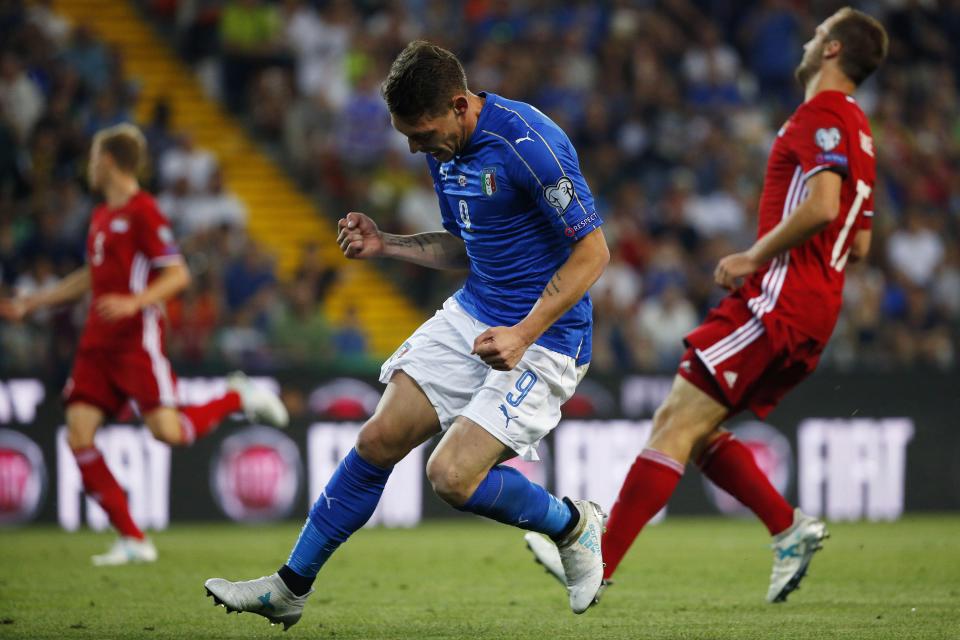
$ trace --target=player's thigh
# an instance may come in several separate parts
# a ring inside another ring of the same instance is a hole
[[[122,409],[127,400],[126,395],[112,382],[111,367],[113,360],[110,353],[93,350],[79,350],[76,355],[71,372],[62,393],[64,406],[68,408],[75,403],[94,407],[102,413],[102,417],[114,415]]]
[[[693,443],[717,429],[729,413],[729,409],[682,376],[677,375],[674,379],[670,392],[654,415],[654,427],[649,446],[662,451],[661,447],[665,442],[680,439]]]
[[[488,370],[485,380],[461,414],[484,429],[508,448],[527,460],[538,460],[537,447],[541,439],[558,425],[561,417],[560,406],[572,396],[585,369],[577,367],[574,358],[534,345],[524,355],[519,364],[511,371]]]
[[[160,408],[175,409],[177,405],[176,396],[176,377],[168,360],[158,344],[148,348],[132,349],[119,354],[111,370],[111,377],[115,386],[122,390],[125,395],[135,401],[141,413],[145,416]],[[170,418],[166,418],[162,424],[169,429]]]
[[[397,463],[414,448],[441,431],[436,409],[414,379],[401,370],[393,372],[374,414],[364,425],[358,436],[356,450],[367,462],[387,468]]]
[[[447,431],[433,452],[427,464],[427,475],[435,491],[447,501],[457,505],[462,505],[468,500],[490,469],[501,461],[517,454],[491,434],[486,428],[461,415]]]
[[[178,445],[184,443],[184,438],[179,411],[175,408],[159,406],[147,412],[143,416],[144,422],[156,439],[169,445]]]
[[[471,400],[475,392],[483,383],[489,369],[481,360],[471,353],[474,337],[488,328],[467,315],[453,299],[449,299],[439,311],[422,325],[408,338],[397,352],[386,361],[381,369],[380,381],[387,384],[398,370],[413,380],[432,406],[438,418],[441,430],[448,429]]]
[[[95,433],[103,423],[105,416],[104,412],[98,407],[91,404],[79,401],[75,401],[68,404],[66,408],[67,436],[68,445],[74,450],[84,449],[93,446]]]

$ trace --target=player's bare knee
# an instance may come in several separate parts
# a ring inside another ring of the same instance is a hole
[[[467,477],[457,469],[457,465],[453,464],[443,456],[432,456],[427,464],[426,474],[434,491],[439,497],[452,506],[457,507],[463,506],[470,498],[475,488],[474,479]]]
[[[100,424],[99,416],[94,410],[83,406],[72,405],[67,407],[66,417],[67,427],[67,442],[72,450],[77,450],[92,447],[94,443],[94,436]]]
[[[159,441],[171,446],[182,446],[190,444],[181,421],[183,419],[179,412],[169,407],[160,407],[147,413],[144,417],[144,421],[154,438]]]
[[[69,447],[74,451],[91,447],[94,443],[94,433],[92,430],[79,428],[68,423],[67,436],[67,442]]]
[[[156,430],[151,430],[155,439],[170,446],[180,446],[186,444],[180,431],[173,432],[169,430],[158,429]]]
[[[684,413],[685,413],[676,398],[671,394],[666,399],[658,408],[655,413],[653,419],[653,434],[662,436],[668,433],[675,434],[685,430],[686,424]]]
[[[709,424],[696,411],[686,406],[671,394],[657,410],[653,420],[653,429],[650,440],[652,448],[667,449],[688,453],[703,436],[714,428]]]
[[[410,448],[405,438],[398,436],[387,421],[374,415],[364,426],[359,433],[355,447],[361,458],[370,463],[383,468],[391,467],[403,459],[409,452]]]

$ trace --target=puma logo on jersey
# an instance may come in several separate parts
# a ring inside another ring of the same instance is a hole
[[[504,429],[509,431],[509,426],[511,421],[516,419],[520,416],[510,415],[506,406],[502,402],[499,406],[499,408],[506,420]]]
[[[515,144],[518,144],[524,141],[529,141],[534,142],[534,141],[530,136],[530,131],[528,130],[525,136],[521,138],[519,138],[515,140]]]

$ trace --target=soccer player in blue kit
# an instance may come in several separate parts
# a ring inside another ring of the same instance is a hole
[[[560,406],[573,394],[590,361],[592,306],[587,292],[610,259],[599,216],[569,138],[546,116],[532,106],[488,93],[470,93],[462,65],[451,52],[421,40],[410,43],[394,61],[382,89],[395,128],[408,139],[411,153],[425,152],[440,203],[443,231],[401,236],[381,232],[371,218],[353,211],[339,221],[339,243],[348,259],[389,257],[439,269],[470,269],[466,283],[385,362],[380,378],[387,386],[375,414],[362,427],[355,447],[341,462],[313,507],[286,564],[272,575],[241,583],[212,578],[205,583],[208,593],[229,610],[257,613],[287,628],[298,621],[316,575],[333,552],[372,516],[393,466],[428,438],[444,433],[427,464],[426,473],[436,493],[455,508],[549,536],[557,543],[565,570],[571,608],[578,614],[588,609],[600,589],[603,571],[600,544],[604,515],[594,502],[559,499],[501,462],[517,455],[537,461],[537,443],[560,422]]]

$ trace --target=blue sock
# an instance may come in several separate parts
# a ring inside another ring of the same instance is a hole
[[[354,532],[363,526],[373,514],[392,469],[382,469],[363,460],[353,448],[340,463],[322,493],[309,512],[309,516],[291,553],[286,566],[298,575],[312,579],[335,550]]]
[[[567,504],[538,485],[531,482],[521,473],[514,468],[503,465],[498,465],[490,470],[471,497],[460,509],[490,518],[499,522],[545,534],[555,538],[566,532],[573,519],[573,513]]]

